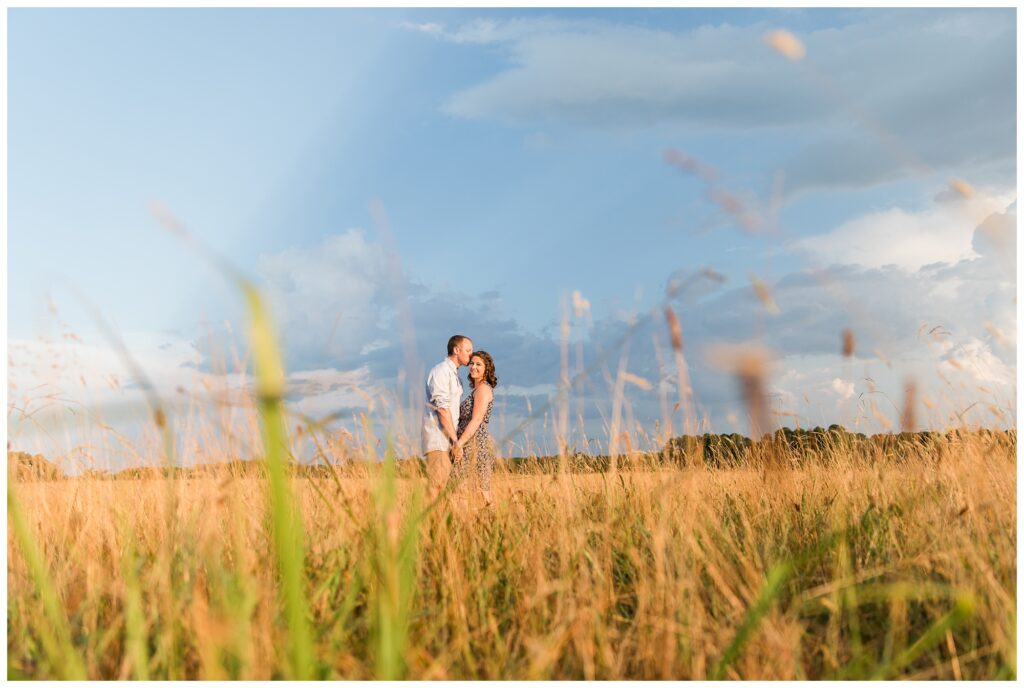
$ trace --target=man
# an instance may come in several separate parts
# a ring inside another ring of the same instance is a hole
[[[468,365],[473,351],[472,340],[462,335],[454,335],[449,339],[447,347],[448,357],[432,368],[427,377],[426,386],[426,402],[423,421],[422,434],[431,499],[436,498],[445,485],[452,469],[452,460],[461,460],[463,450],[456,445],[457,439],[456,429],[459,421],[460,405],[463,389],[458,373],[459,367]]]

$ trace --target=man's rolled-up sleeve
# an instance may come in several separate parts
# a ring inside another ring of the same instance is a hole
[[[428,379],[428,388],[430,396],[430,403],[432,407],[436,409],[441,408],[450,409],[452,401],[452,394],[448,384],[447,376],[437,376],[433,370]]]

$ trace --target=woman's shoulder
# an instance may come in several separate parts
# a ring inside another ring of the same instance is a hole
[[[482,397],[493,398],[493,388],[488,382],[482,382],[474,388],[474,396],[478,395]]]

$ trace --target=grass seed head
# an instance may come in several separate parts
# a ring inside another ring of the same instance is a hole
[[[971,198],[975,195],[975,191],[972,185],[962,179],[954,178],[950,180],[949,185],[952,190],[965,198]]]
[[[749,277],[754,288],[756,296],[768,312],[774,315],[779,313],[779,309],[766,284],[755,275],[751,273]]]
[[[673,310],[670,306],[666,306],[665,311],[665,316],[669,328],[671,341],[674,350],[681,352],[683,349],[683,342],[680,322]]]
[[[788,31],[784,30],[775,30],[764,35],[764,43],[791,61],[798,61],[803,59],[806,54],[806,50],[803,44],[795,35]]]
[[[708,360],[712,367],[731,373],[739,384],[741,397],[750,417],[752,438],[759,438],[770,429],[771,425],[768,400],[766,392],[766,382],[772,357],[771,352],[762,346],[754,344],[719,344],[709,349]]]
[[[853,331],[849,328],[845,328],[842,332],[842,355],[847,358],[852,357],[855,349],[855,340]]]
[[[761,218],[749,208],[747,204],[737,195],[714,187],[708,193],[708,198],[730,216],[747,232],[755,233],[761,230],[762,226]]]
[[[906,432],[914,432],[916,427],[916,406],[917,388],[916,383],[913,379],[909,379],[905,384],[904,393],[904,401],[903,412],[901,416],[901,422],[902,430]]]
[[[708,182],[714,182],[718,175],[715,169],[697,159],[687,155],[675,149],[667,149],[664,154],[664,158],[665,162],[685,173],[695,175]]]
[[[627,372],[622,375],[624,380],[639,387],[644,390],[648,390],[652,389],[652,384],[646,379],[628,372]]]
[[[168,208],[158,201],[154,200],[149,203],[150,213],[159,224],[170,233],[183,237],[187,237],[188,233],[184,226]]]
[[[575,317],[578,319],[590,312],[590,301],[584,298],[579,290],[574,290],[572,294],[572,300]]]

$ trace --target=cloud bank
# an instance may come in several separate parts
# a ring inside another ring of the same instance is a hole
[[[489,78],[453,93],[443,108],[458,118],[498,121],[513,126],[565,126],[616,130],[661,127],[690,134],[709,133],[761,134],[783,140],[796,150],[784,165],[788,194],[811,188],[858,188],[925,174],[955,172],[986,180],[1011,176],[1015,158],[1015,34],[1012,10],[911,10],[850,13],[846,25],[800,34],[808,57],[792,64],[763,45],[763,35],[776,27],[765,24],[705,26],[678,32],[603,22],[554,19],[476,20],[449,29],[438,23],[407,25],[407,29],[472,50],[498,51],[508,66]]]
[[[725,284],[683,293],[672,302],[681,322],[698,415],[704,430],[748,432],[749,427],[734,378],[711,363],[716,344],[756,341],[775,356],[768,391],[776,423],[804,426],[837,422],[869,432],[893,428],[905,381],[915,379],[926,407],[918,416],[929,428],[961,423],[1013,424],[1016,368],[1015,265],[1005,261],[1015,253],[993,247],[992,242],[1015,241],[1016,204],[982,220],[966,245],[980,249],[946,262],[874,260],[862,265],[834,263],[819,271],[801,270],[765,282],[780,313],[769,313],[750,284]],[[316,417],[374,409],[393,420],[405,402],[402,390],[417,390],[425,366],[442,359],[448,335],[463,331],[495,356],[499,374],[497,436],[507,438],[506,453],[521,453],[527,442],[534,451],[554,451],[561,359],[558,327],[532,334],[502,315],[493,294],[442,293],[403,276],[413,320],[419,371],[408,371],[383,247],[356,228],[325,239],[321,244],[268,256],[262,262],[264,287],[273,302],[289,369],[289,399],[297,410]],[[643,428],[633,439],[637,446],[656,446],[668,410],[675,433],[682,431],[682,411],[671,411],[677,399],[676,378],[668,331],[658,304],[628,319],[589,304],[578,317],[570,315],[569,374],[588,369],[570,400],[570,442],[576,446],[604,447],[615,412],[615,383],[621,363],[631,380],[618,415],[628,427]],[[142,397],[122,365],[103,342],[49,342],[45,353],[38,342],[11,342],[12,399],[61,393],[65,401],[76,398],[75,388],[95,390],[79,401],[107,406]],[[127,342],[158,388],[170,399],[185,390],[219,388],[227,380],[242,392],[251,389],[251,378],[217,362],[234,346],[243,363],[246,349],[239,323],[229,324],[212,337],[132,336]],[[55,353],[69,364],[45,389],[38,386],[40,364]],[[856,333],[856,354],[848,360],[840,355],[841,332],[847,327]],[[938,200],[923,216],[941,212],[944,201]],[[848,223],[834,230],[840,238],[854,226]],[[412,426],[419,410],[404,409]],[[622,359],[621,341],[628,340],[628,355]],[[512,434],[533,413],[523,432]]]

